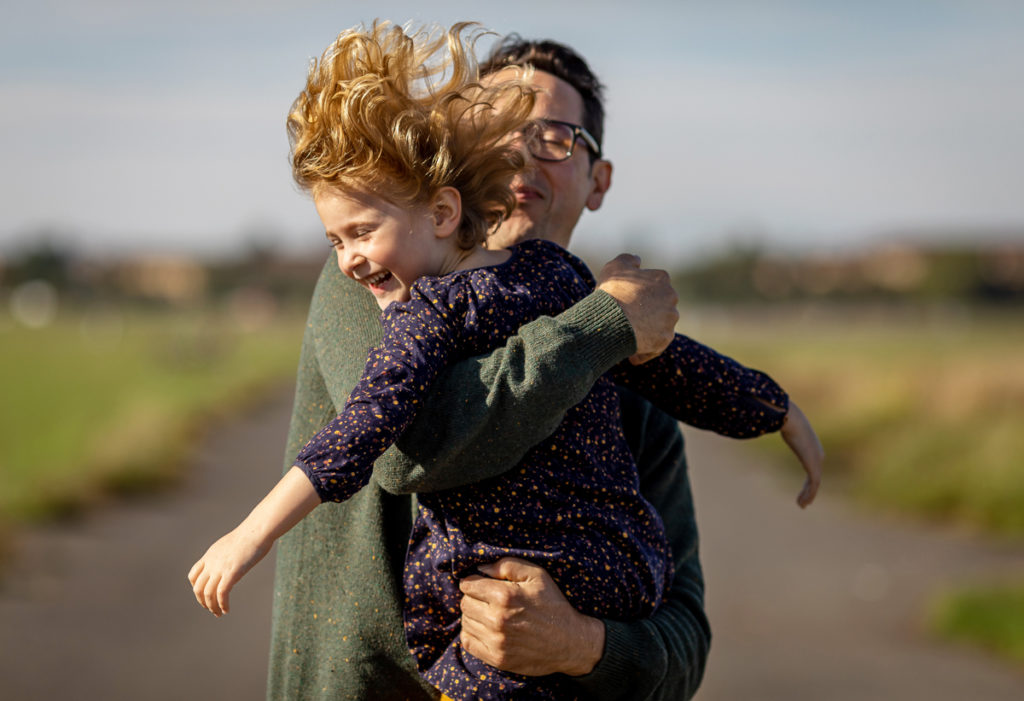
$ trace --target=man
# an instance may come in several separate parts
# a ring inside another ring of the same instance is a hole
[[[533,321],[494,354],[452,365],[420,414],[421,418],[377,464],[372,482],[347,503],[322,505],[280,541],[274,608],[274,628],[268,694],[270,698],[432,699],[438,695],[418,677],[403,636],[401,575],[404,552],[415,507],[410,492],[436,490],[491,477],[512,467],[528,448],[547,436],[599,375],[629,355],[656,355],[670,341],[676,318],[675,297],[663,272],[641,270],[637,258],[621,257],[604,267],[596,292],[556,318]],[[462,583],[462,640],[467,652],[508,671],[531,675],[563,673],[576,679],[581,699],[685,699],[695,692],[701,677],[710,637],[702,606],[703,591],[694,521],[680,434],[674,421],[638,398],[623,394],[625,432],[639,464],[642,491],[663,517],[674,554],[676,577],[664,603],[648,620],[627,623],[597,620],[574,611],[541,567],[513,559],[502,560]],[[598,210],[611,183],[612,166],[599,153],[604,122],[599,83],[582,60],[568,48],[549,42],[524,42],[514,37],[503,44],[484,68],[486,74],[529,63],[537,70],[531,79],[540,90],[533,115],[546,120],[554,136],[565,131],[564,151],[556,153],[532,139],[519,140],[530,167],[512,183],[519,207],[488,242],[497,248],[530,238],[545,238],[566,246],[583,209]],[[288,464],[306,440],[338,412],[362,369],[368,349],[380,339],[377,304],[329,261],[318,283],[303,344],[295,404],[286,457]]]

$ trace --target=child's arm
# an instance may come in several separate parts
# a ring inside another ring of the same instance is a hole
[[[678,334],[663,354],[641,366],[620,363],[611,373],[615,381],[640,393],[657,406],[685,423],[734,438],[749,438],[780,430],[808,476],[797,500],[802,508],[813,500],[821,480],[823,450],[807,418],[782,389],[767,374],[749,368],[687,337]]]
[[[187,575],[199,603],[217,616],[227,613],[230,589],[269,551],[275,540],[291,528],[323,500],[344,501],[368,482],[374,461],[416,415],[422,395],[445,362],[455,340],[450,336],[451,328],[438,320],[438,315],[423,304],[391,308],[385,316],[384,342],[370,353],[362,377],[343,410],[306,444],[285,476],[238,527],[213,544]]]
[[[797,500],[799,507],[804,508],[814,500],[821,482],[824,450],[808,419],[796,404],[790,399],[788,411],[781,430],[782,437],[797,457],[806,472],[807,477]]]
[[[520,328],[504,347],[486,356],[465,359],[450,364],[423,402],[422,415],[375,464],[373,475],[379,486],[392,493],[422,492],[455,487],[497,476],[515,465],[530,448],[553,432],[569,408],[582,400],[597,378],[638,349],[631,324],[647,328],[662,320],[667,310],[674,313],[676,300],[667,281],[651,271],[638,271],[618,260],[603,270],[598,291],[556,317],[542,317]],[[346,348],[331,339],[349,337],[361,317],[380,314],[375,302],[354,282],[341,275],[335,260],[329,260],[319,281],[310,314],[307,335],[305,343],[314,374],[339,409],[353,387],[339,370],[347,364]],[[288,467],[309,434],[294,432],[287,453]],[[617,283],[614,296],[604,290]],[[675,317],[664,332],[671,333]]]
[[[306,443],[293,462],[293,466],[304,472],[323,501],[345,501],[369,482],[375,461],[406,429],[422,407],[424,396],[459,344],[458,325],[450,320],[458,314],[445,308],[445,300],[438,301],[424,280],[413,288],[411,301],[391,305],[382,316],[383,338],[380,345],[370,351],[361,377],[340,413]]]
[[[191,569],[188,576],[197,600],[202,606],[218,617],[229,611],[229,594],[234,585],[267,554],[275,541],[321,503],[320,499],[306,475],[297,468],[292,468],[237,527],[214,543]]]
[[[621,362],[611,371],[610,376],[616,383],[635,391],[680,421],[733,438],[750,438],[780,430],[784,422],[789,400],[785,391],[766,374],[749,368],[686,336],[676,334],[671,344],[661,355],[641,365]]]

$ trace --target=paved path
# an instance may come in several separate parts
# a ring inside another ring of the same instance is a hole
[[[1000,548],[965,536],[870,518],[826,497],[806,513],[791,505],[799,481],[750,464],[750,454],[727,441],[695,432],[689,436],[709,592],[707,601],[715,630],[713,655],[699,701],[994,700],[1024,699],[1024,673],[962,648],[931,643],[918,632],[918,604],[933,583],[1007,568],[1024,560],[1024,548]],[[0,593],[0,697],[14,701],[59,698],[119,700],[261,699],[266,671],[272,565],[264,563],[250,574],[233,596],[233,613],[217,621],[193,601],[184,576],[192,562],[214,538],[231,527],[277,478],[291,400],[283,397],[211,435],[183,487],[175,493],[113,505],[81,521],[26,533]]]
[[[869,514],[829,496],[827,481],[817,501],[804,512],[793,503],[802,477],[757,465],[746,447],[714,435],[686,429],[701,537],[709,616],[713,627],[712,654],[698,701],[878,701],[1007,701],[1024,699],[1024,671],[973,651],[928,639],[922,631],[922,604],[936,587],[1012,571],[1024,578],[1024,545],[1001,546],[963,533],[911,524]]]
[[[265,687],[273,568],[271,559],[252,570],[232,595],[232,613],[218,620],[198,607],[185,577],[192,564],[213,540],[234,526],[280,476],[291,398],[286,392],[270,405],[262,407],[210,436],[182,488],[172,493],[115,504],[75,523],[31,532],[21,539],[18,556],[0,590],[0,696],[9,701],[72,699],[83,701],[191,701],[263,699]]]

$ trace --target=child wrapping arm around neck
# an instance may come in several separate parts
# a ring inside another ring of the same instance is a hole
[[[452,361],[500,347],[526,321],[561,312],[592,291],[594,280],[584,264],[556,244],[533,239],[505,251],[485,248],[486,234],[516,206],[509,180],[523,165],[522,148],[534,150],[546,131],[530,119],[534,93],[519,79],[478,80],[469,24],[457,24],[441,36],[381,24],[342,33],[314,66],[288,120],[295,180],[311,193],[342,272],[372,293],[383,311],[383,341],[370,353],[362,376],[341,413],[308,442],[282,480],[237,528],[216,542],[188,573],[199,603],[218,616],[228,611],[230,590],[284,532],[323,501],[344,501],[370,481],[374,461],[410,424],[437,374]],[[459,579],[506,555],[531,560],[546,568],[574,607],[586,614],[623,620],[644,617],[656,608],[671,577],[671,557],[657,512],[639,495],[636,468],[622,433],[615,382],[632,387],[681,420],[731,436],[748,437],[790,426],[796,433],[786,437],[810,475],[802,502],[812,499],[820,463],[811,429],[784,391],[765,374],[745,367],[686,337],[678,336],[665,353],[641,367],[623,363],[597,382],[586,399],[568,412],[554,434],[528,452],[515,469],[482,483],[421,495],[404,571],[406,639],[424,677],[450,698],[571,698],[571,683],[561,676],[529,678],[490,668],[459,647]]]

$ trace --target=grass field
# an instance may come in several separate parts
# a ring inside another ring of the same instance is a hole
[[[985,647],[1024,666],[1024,583],[1002,583],[977,586],[973,588],[943,593],[936,597],[928,616],[930,625],[934,631],[949,638]]]
[[[46,328],[30,329],[0,319],[0,499],[0,518],[10,524],[54,517],[79,508],[106,493],[145,489],[174,480],[181,471],[181,458],[213,416],[246,401],[256,401],[256,393],[294,377],[302,331],[302,317],[279,318],[256,329],[243,329],[217,313],[107,313],[68,313]]]
[[[705,310],[683,315],[680,330],[775,376],[811,418],[827,451],[824,489],[850,495],[872,508],[894,510],[928,520],[950,521],[1014,541],[1024,541],[1024,367],[1024,314],[973,314],[963,309],[925,312],[821,309],[810,307],[772,313]],[[961,590],[941,592],[926,613],[932,631],[949,638],[977,644],[1017,662],[1024,661],[1024,585],[1023,581],[995,585],[983,582]],[[757,446],[773,445],[785,451],[779,442],[757,442]]]
[[[771,315],[706,311],[683,317],[680,329],[778,379],[811,418],[826,448],[829,481],[868,503],[942,521],[951,521],[1011,537],[1024,537],[1024,419],[1024,314],[974,315],[964,311],[883,313],[807,308]]]

